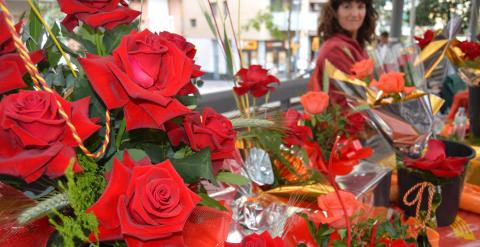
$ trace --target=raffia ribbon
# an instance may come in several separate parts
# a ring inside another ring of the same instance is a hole
[[[412,206],[416,204],[416,213],[415,217],[418,221],[419,220],[420,214],[420,210],[422,202],[423,194],[426,189],[428,189],[428,193],[427,212],[424,222],[428,220],[429,219],[432,212],[432,206],[433,198],[435,191],[435,187],[432,183],[428,182],[420,182],[422,183],[418,183],[409,189],[405,194],[403,198],[403,203],[408,206]],[[417,193],[414,199],[410,201],[408,201],[408,197],[417,189]]]

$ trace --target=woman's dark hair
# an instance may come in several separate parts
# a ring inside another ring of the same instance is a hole
[[[337,33],[342,33],[348,36],[352,36],[352,34],[341,27],[336,16],[336,13],[340,5],[345,2],[351,2],[355,1],[364,3],[366,6],[366,12],[364,21],[357,34],[357,40],[361,46],[365,46],[366,43],[370,43],[375,37],[375,28],[378,15],[376,11],[373,7],[372,0],[330,0],[322,6],[321,14],[319,19],[318,34],[323,41],[331,37]]]

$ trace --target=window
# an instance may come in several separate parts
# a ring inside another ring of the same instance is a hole
[[[196,20],[197,19],[194,18],[190,19],[190,23],[192,28],[195,28],[197,24]]]

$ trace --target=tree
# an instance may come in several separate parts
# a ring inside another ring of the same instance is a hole
[[[456,14],[462,16],[462,23],[461,30],[465,30],[468,26],[470,13],[470,9],[471,1],[469,0],[420,0],[416,13],[416,24],[420,26],[433,26],[437,18],[444,20],[449,20],[453,14]]]

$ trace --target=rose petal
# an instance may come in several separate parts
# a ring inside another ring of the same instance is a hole
[[[119,25],[123,24],[127,24],[133,21],[136,17],[140,15],[141,12],[125,7],[118,7],[111,11],[105,12],[98,12],[94,14],[88,13],[82,13],[76,14],[76,17],[83,22],[88,25],[95,28],[100,27],[104,27],[109,30],[110,30]]]
[[[120,199],[120,196],[125,194],[131,178],[131,171],[116,158],[114,160],[112,167],[111,176],[106,188],[99,199],[89,208],[85,211],[94,213],[99,223],[99,229],[105,229],[104,234],[99,235],[101,240],[116,239],[120,236],[120,222],[117,214],[111,212],[114,210],[119,210],[117,205]]]
[[[73,148],[67,146],[63,146],[62,150],[58,152],[58,154],[50,161],[49,161],[47,165],[47,169],[45,173],[46,175],[53,179],[62,176],[65,172],[65,171],[72,161],[74,162],[73,165],[73,170],[74,172],[78,172],[82,171],[82,169],[78,163],[76,158],[76,154]]]
[[[27,86],[23,80],[22,75],[19,70],[16,63],[11,61],[4,61],[0,60],[0,66],[3,70],[0,70],[0,94],[2,94],[11,90],[17,89],[19,88],[23,88]]]
[[[87,55],[87,58],[79,58],[79,61],[87,76],[93,88],[105,104],[109,110],[121,107],[128,103],[129,101],[128,95],[117,78],[110,69],[108,64],[112,63],[113,61],[111,57],[101,57],[93,55]]]

